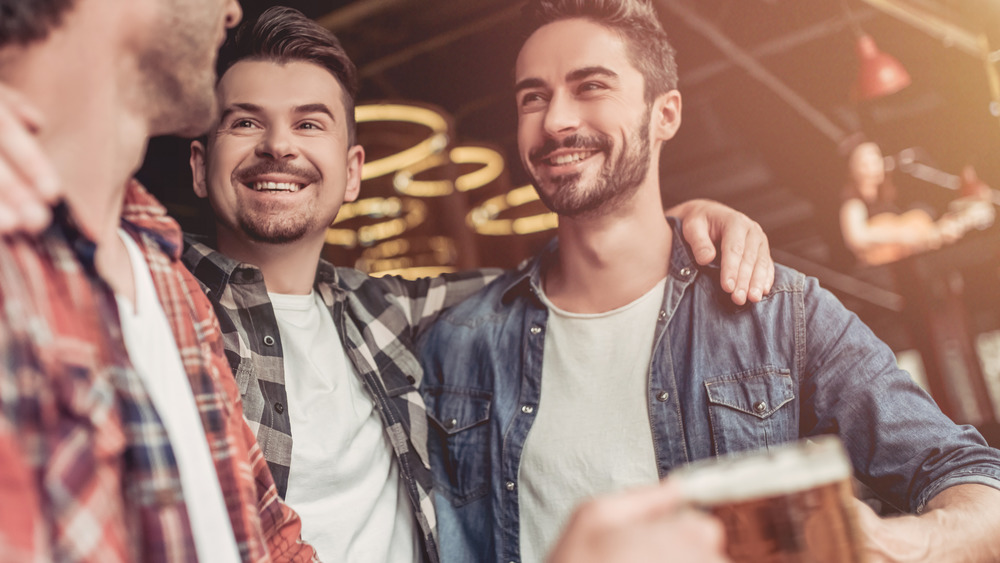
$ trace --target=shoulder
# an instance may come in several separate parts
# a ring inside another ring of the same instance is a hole
[[[524,309],[530,299],[538,299],[531,292],[529,280],[526,273],[520,269],[505,272],[452,308],[444,312],[431,330],[436,331],[446,330],[450,327],[461,327],[467,329],[475,329],[498,322]]]

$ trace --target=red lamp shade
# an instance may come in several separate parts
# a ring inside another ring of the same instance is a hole
[[[879,50],[873,38],[869,35],[863,34],[858,37],[856,48],[860,62],[858,77],[854,89],[854,98],[861,100],[867,100],[896,93],[910,84],[911,79],[908,73],[899,61],[893,57]]]

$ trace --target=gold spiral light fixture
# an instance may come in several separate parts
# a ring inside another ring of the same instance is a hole
[[[427,205],[416,199],[402,199],[395,197],[385,198],[377,197],[344,204],[331,226],[327,231],[325,239],[327,244],[348,248],[363,247],[398,236],[422,224],[427,219]],[[382,220],[375,223],[364,225],[356,229],[334,227],[349,220],[362,217]]]
[[[355,117],[357,123],[385,121],[417,124],[430,129],[430,136],[413,146],[388,156],[364,164],[362,171],[362,181],[384,176],[420,162],[431,156],[442,152],[448,145],[448,123],[444,116],[432,109],[412,105],[394,104],[372,104],[356,106]]]
[[[503,172],[505,163],[502,155],[495,150],[486,147],[468,146],[460,146],[452,149],[447,156],[443,154],[433,155],[419,162],[398,171],[393,180],[393,185],[397,192],[414,197],[439,197],[449,195],[455,191],[466,192],[481,188],[498,178]],[[415,176],[423,172],[449,163],[462,164],[478,164],[482,166],[453,180],[416,180]]]
[[[502,212],[524,206],[540,200],[533,186],[527,185],[511,190],[507,193],[488,199],[468,213],[466,220],[468,225],[479,234],[490,236],[522,235],[546,231],[556,228],[558,222],[556,213],[548,212],[524,217],[509,219],[499,217]]]

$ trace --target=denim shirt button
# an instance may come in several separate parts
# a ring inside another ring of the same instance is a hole
[[[687,278],[691,275],[692,271],[689,267],[684,267],[679,271],[679,275],[683,278]]]
[[[268,335],[264,336],[263,341],[266,346],[272,346],[275,344],[275,340],[272,336]]]
[[[274,405],[274,409],[278,414],[282,414],[284,412],[285,408],[283,404],[277,401]]]
[[[530,332],[532,335],[536,335],[541,334],[542,330],[540,326],[535,325],[530,328]]]
[[[763,401],[758,401],[754,406],[754,410],[758,413],[762,413],[766,411],[767,409],[767,403]]]
[[[662,310],[660,310],[658,316],[658,321],[662,321],[666,319],[667,313],[666,315],[666,311]]]
[[[669,393],[665,391],[660,391],[662,392],[657,393],[656,398],[659,402],[665,402],[669,400],[670,395]]]
[[[514,491],[515,489],[515,483],[511,481],[507,481],[505,485],[506,490],[509,491]]]
[[[532,414],[534,410],[532,406],[528,405],[524,405],[521,409],[521,412],[525,414]]]
[[[457,425],[458,421],[454,418],[452,418],[446,421],[445,420],[444,426],[448,429],[454,429]]]

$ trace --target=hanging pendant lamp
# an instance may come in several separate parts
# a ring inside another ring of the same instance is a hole
[[[860,100],[869,100],[898,92],[911,83],[911,77],[901,63],[895,58],[879,50],[873,38],[869,34],[862,33],[857,36],[856,50],[859,60],[859,68],[857,77],[854,87],[854,98]]]

